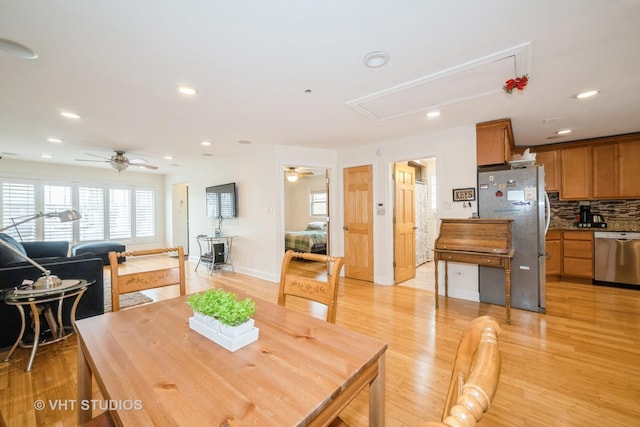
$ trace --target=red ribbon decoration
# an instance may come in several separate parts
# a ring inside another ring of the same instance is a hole
[[[505,82],[503,89],[506,93],[511,94],[515,88],[516,89],[521,91],[527,86],[528,82],[528,77],[526,74],[520,77],[516,77],[515,79],[510,79]]]

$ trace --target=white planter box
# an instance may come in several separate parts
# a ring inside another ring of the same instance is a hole
[[[229,328],[221,325],[219,329],[211,328],[205,324],[195,319],[195,317],[189,317],[189,324],[190,328],[214,342],[232,352],[233,352],[257,340],[259,335],[259,329],[253,326],[253,319],[245,323],[234,328],[241,328],[243,332],[233,337],[228,336],[221,333],[220,329]]]

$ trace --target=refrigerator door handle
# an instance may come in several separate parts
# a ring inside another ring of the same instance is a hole
[[[546,235],[550,225],[550,219],[551,215],[550,202],[548,195],[548,194],[545,190],[544,194],[545,198],[545,212],[546,210],[545,227],[544,234]]]

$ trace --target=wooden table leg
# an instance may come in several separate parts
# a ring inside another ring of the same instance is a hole
[[[438,267],[439,261],[437,257],[437,255],[434,260],[435,280],[435,307],[438,308],[439,302],[439,296],[438,291],[439,293],[438,274]]]
[[[380,427],[385,426],[385,354],[383,353],[378,361],[378,373],[376,377],[370,385],[369,392],[369,426]]]
[[[91,420],[92,416],[92,412],[91,405],[83,405],[82,402],[89,401],[92,397],[92,374],[89,365],[86,360],[84,352],[84,347],[82,344],[81,339],[78,335],[77,356],[77,367],[78,399],[77,403],[78,411],[78,425],[81,425]]]
[[[444,274],[445,286],[445,297],[448,298],[448,261],[445,261],[445,270]]]
[[[509,259],[505,263],[505,311],[506,323],[510,325],[511,301],[511,264]]]

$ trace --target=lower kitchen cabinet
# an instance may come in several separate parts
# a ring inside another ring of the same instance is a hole
[[[559,276],[562,274],[561,251],[562,233],[561,231],[549,230],[546,236],[546,276]]]
[[[562,240],[562,275],[569,276],[593,279],[593,231],[563,231]]]

